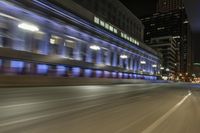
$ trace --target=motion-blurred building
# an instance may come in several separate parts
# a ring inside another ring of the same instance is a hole
[[[66,1],[52,0],[47,1],[39,0],[9,0],[5,1],[0,1],[0,66],[1,73],[6,74],[48,75],[52,76],[93,77],[122,78],[133,78],[156,79],[160,69],[160,54],[143,43],[143,31],[144,27],[140,20],[136,17],[118,1],[111,4],[112,0],[104,1],[92,1],[90,3],[97,12],[87,9],[83,6],[71,0]],[[121,14],[120,16],[113,13]]]

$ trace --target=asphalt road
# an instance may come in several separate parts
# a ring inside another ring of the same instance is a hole
[[[131,84],[100,86],[84,86],[62,87],[55,87],[13,88],[0,88],[0,133],[200,133],[200,85],[171,83],[171,84]]]

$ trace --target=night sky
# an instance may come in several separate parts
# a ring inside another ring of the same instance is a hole
[[[120,0],[123,4],[139,18],[144,17],[142,16],[152,15],[150,14],[155,13],[156,9],[156,1],[158,0]]]

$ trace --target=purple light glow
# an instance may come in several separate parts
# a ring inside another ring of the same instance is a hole
[[[65,66],[58,65],[57,68],[57,74],[60,75],[64,75],[65,74],[67,69],[66,68]]]
[[[115,78],[117,77],[117,72],[112,72],[112,77]]]
[[[96,77],[98,78],[102,76],[102,71],[100,70],[96,70]]]
[[[118,75],[119,78],[122,78],[123,74],[124,73],[119,72]]]
[[[124,78],[128,78],[128,74],[126,73],[122,74],[124,75]]]
[[[104,71],[104,77],[109,77],[110,76],[110,72],[108,71]]]
[[[37,73],[40,74],[46,74],[48,71],[48,65],[44,64],[38,64],[37,67]]]
[[[72,73],[73,77],[79,77],[80,75],[81,70],[80,67],[73,67],[72,69]]]
[[[11,67],[14,71],[19,72],[21,72],[24,66],[24,62],[20,61],[11,61]]]
[[[91,69],[85,69],[84,72],[84,76],[87,77],[91,77],[92,71]]]

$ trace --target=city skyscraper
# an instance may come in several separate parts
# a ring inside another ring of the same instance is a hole
[[[190,28],[189,27],[187,16],[183,4],[182,0],[158,0],[157,5],[157,12],[151,15],[147,16],[146,16],[141,19],[145,27],[144,36],[144,40],[147,44],[151,42],[151,38],[154,38],[166,36],[174,36],[172,37],[177,41],[176,48],[177,58],[176,56],[177,64],[177,72],[185,73],[190,72],[189,66],[191,65],[191,60],[189,56],[191,51],[191,47],[190,40],[188,34]]]
[[[176,10],[178,10],[183,8],[183,0],[158,0],[157,5],[157,12],[163,13],[170,12]]]

